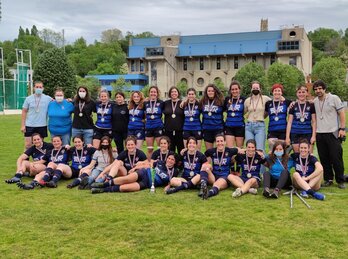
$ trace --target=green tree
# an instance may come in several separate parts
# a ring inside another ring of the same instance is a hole
[[[179,81],[176,86],[177,86],[177,87],[179,90],[181,94],[181,96],[186,96],[188,88],[187,82],[183,81]]]
[[[328,91],[339,96],[343,99],[347,100],[348,96],[347,85],[345,84],[346,74],[346,67],[342,61],[338,58],[332,57],[324,58],[321,61],[317,62],[313,68],[312,79],[315,80],[321,79],[326,83],[328,87]]]
[[[143,88],[141,90],[142,94],[143,92],[144,97],[148,97],[149,89],[150,89],[150,85],[148,84]]]
[[[322,51],[326,51],[326,47],[329,42],[333,39],[341,38],[339,32],[335,31],[334,29],[324,28],[319,28],[310,33],[309,31],[308,36],[309,38],[312,42],[313,47],[317,49]]]
[[[119,29],[115,28],[113,29],[109,29],[102,32],[101,38],[101,42],[106,43],[112,43],[117,42],[117,41],[122,39],[123,38],[122,33]]]
[[[227,90],[224,85],[224,84],[221,79],[222,78],[218,78],[214,80],[214,84],[218,87],[223,94],[225,97],[227,93]]]
[[[242,67],[237,73],[234,79],[239,81],[242,87],[242,95],[246,96],[250,94],[251,90],[251,82],[256,80],[260,82],[262,85],[264,89],[263,88],[263,93],[268,92],[267,78],[266,77],[264,68],[260,65],[255,62],[250,62]]]
[[[95,100],[98,98],[98,94],[100,90],[101,86],[101,85],[98,79],[94,77],[87,77],[83,78],[79,76],[76,76],[77,83],[77,87],[84,86],[88,88],[91,98]]]
[[[19,29],[18,38],[19,38],[25,35],[25,31],[24,30],[20,25]]]
[[[31,29],[31,35],[34,36],[38,36],[38,30],[36,26],[34,24]]]
[[[111,85],[113,88],[112,92],[112,96],[113,96],[117,93],[115,92],[129,92],[131,87],[132,86],[130,82],[126,82],[125,78],[124,77],[120,77],[115,81],[117,82],[111,83]]]
[[[34,80],[39,80],[43,82],[45,86],[46,93],[52,96],[55,88],[60,87],[64,89],[66,97],[73,97],[76,90],[76,79],[74,71],[72,67],[69,63],[67,59],[66,55],[62,49],[54,48],[45,51],[39,58],[34,70],[34,74],[33,76]]]
[[[291,65],[283,64],[278,62],[274,62],[269,68],[267,72],[267,81],[271,87],[274,83],[281,83],[284,87],[284,96],[290,97],[294,97],[295,96],[296,88],[297,86],[305,83],[305,79],[303,73],[296,67]]]

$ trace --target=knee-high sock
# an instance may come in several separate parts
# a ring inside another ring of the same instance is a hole
[[[208,197],[216,196],[219,192],[219,191],[218,187],[214,186],[213,188],[209,190],[208,195]]]
[[[120,185],[115,185],[111,186],[104,188],[104,192],[120,192]]]
[[[62,175],[62,171],[60,170],[56,170],[54,171],[54,175],[52,179],[56,184],[59,180],[60,180]]]
[[[45,173],[42,180],[46,182],[50,181],[51,177],[51,175],[52,175],[54,171],[53,169],[48,167],[48,168],[45,169]]]
[[[205,171],[201,171],[201,173],[200,171],[201,181],[209,182],[208,181],[208,173]]]

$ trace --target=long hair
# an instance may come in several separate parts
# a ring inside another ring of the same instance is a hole
[[[181,107],[182,105],[182,108],[184,108],[188,105],[189,101],[187,97],[184,102],[183,100]],[[188,91],[186,92],[188,96],[189,91],[190,92],[194,92],[196,96],[196,90],[194,88],[190,88],[186,90]],[[197,98],[196,100],[195,98],[195,105],[198,101]],[[200,108],[200,105],[199,106]]]
[[[213,88],[215,93],[214,96],[214,101],[215,105],[220,106],[222,106],[224,101],[224,98],[222,93],[218,87],[214,84],[208,84],[205,89],[204,92],[203,96],[201,100],[201,104],[202,106],[208,103],[209,98],[207,93],[208,89],[209,88]]]
[[[108,141],[109,145],[108,149],[108,153],[110,164],[114,161],[113,153],[111,143],[111,139],[107,136],[103,136],[100,141],[100,144],[98,150],[102,150],[101,146],[103,141],[106,140]]]
[[[90,99],[90,94],[88,88],[85,86],[79,86],[77,89],[76,94],[74,98],[74,102],[77,103],[80,101],[83,101],[84,100],[86,103],[90,101],[91,97]],[[80,98],[79,93],[78,95],[80,89],[84,89],[86,91],[86,95],[84,99],[82,99]]]
[[[258,84],[260,88],[260,91],[258,95],[259,95],[261,99],[261,103],[263,104],[262,91],[262,86],[260,82],[255,80],[256,81],[252,81],[250,85],[251,89],[253,84]],[[252,91],[251,90],[250,96],[252,97],[253,93],[252,95]],[[250,98],[250,104],[251,106],[251,102],[252,98]]]
[[[137,105],[139,105],[139,109],[143,109],[144,100],[144,96],[142,92],[140,91],[134,91],[131,95],[128,107],[129,110],[136,108],[137,106],[135,103],[134,98],[134,94],[138,94],[140,97],[139,104]]]
[[[281,162],[285,170],[287,170],[287,165],[289,158],[289,156],[286,150],[285,142],[281,141],[276,141],[274,145],[273,146],[271,153],[269,156],[270,160],[269,162],[269,166],[272,167],[276,162],[277,157],[276,157],[274,153],[277,146],[281,145],[283,149],[284,153],[282,157]]]

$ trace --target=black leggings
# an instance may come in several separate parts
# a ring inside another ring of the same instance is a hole
[[[284,188],[289,189],[289,188],[291,185],[292,184],[290,175],[288,171],[285,170],[281,172],[279,179],[276,179],[267,171],[263,174],[264,188],[276,188],[280,190]]]

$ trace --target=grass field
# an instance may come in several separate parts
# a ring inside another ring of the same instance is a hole
[[[289,209],[289,198],[284,196],[277,200],[266,200],[260,194],[256,196],[246,195],[238,199],[231,199],[232,189],[225,190],[215,197],[206,201],[199,200],[194,190],[166,196],[160,188],[153,195],[147,190],[136,193],[120,193],[92,195],[87,191],[71,190],[66,188],[67,181],[62,181],[57,189],[37,189],[30,191],[19,190],[15,185],[4,184],[4,179],[12,177],[15,171],[15,162],[18,156],[23,150],[23,139],[19,130],[20,116],[0,116],[0,168],[0,258],[146,258],[209,258],[213,257],[222,258],[348,258],[348,190],[339,190],[336,186],[321,190],[328,196],[326,201],[308,200],[313,209],[308,210],[298,199],[294,198],[294,209]],[[348,168],[348,141],[344,145],[344,155],[345,167]],[[23,178],[27,183],[30,178]]]

